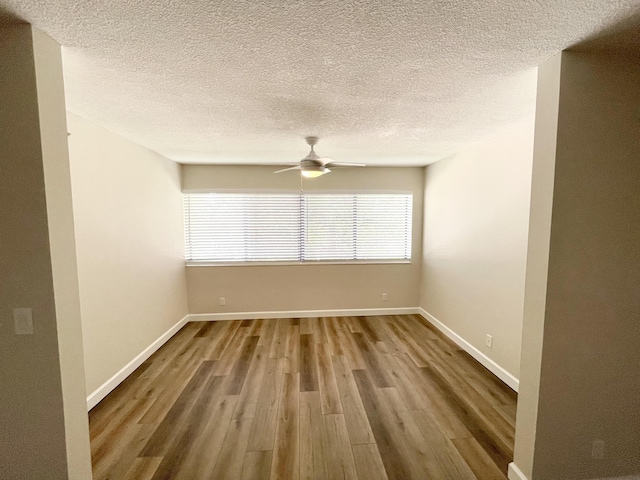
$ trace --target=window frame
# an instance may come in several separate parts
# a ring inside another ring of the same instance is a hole
[[[410,225],[408,233],[410,237],[409,253],[410,257],[406,259],[361,259],[305,260],[293,261],[289,260],[245,261],[186,260],[186,230],[182,233],[185,243],[185,266],[190,267],[230,267],[243,266],[247,267],[282,266],[342,265],[412,264],[414,255],[414,242],[416,241],[414,216],[415,212],[415,192],[408,190],[311,190],[302,191],[290,189],[282,190],[260,189],[190,189],[182,191],[184,203],[187,194],[284,194],[307,195],[358,195],[362,194],[377,195],[391,195],[395,194],[408,195],[410,200],[409,206],[410,210],[409,215]],[[183,223],[186,228],[186,218]],[[183,212],[186,205],[183,204]]]

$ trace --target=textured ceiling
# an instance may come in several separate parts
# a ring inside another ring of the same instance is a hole
[[[180,162],[258,164],[295,162],[308,152],[302,137],[319,134],[318,153],[342,161],[364,161],[371,165],[423,165],[444,157],[510,123],[534,112],[536,66],[553,54],[639,13],[640,0],[376,0],[372,1],[134,0],[0,0],[0,8],[39,27],[63,45],[68,110]]]

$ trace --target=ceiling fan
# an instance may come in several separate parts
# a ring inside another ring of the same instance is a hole
[[[336,162],[332,159],[327,157],[320,157],[314,150],[314,146],[318,143],[319,138],[315,136],[309,136],[305,138],[306,142],[311,148],[310,152],[296,165],[291,167],[276,171],[273,173],[281,173],[287,171],[300,170],[302,175],[308,178],[315,178],[327,173],[330,173],[332,168],[355,167],[363,167],[367,165],[359,163],[350,163]]]

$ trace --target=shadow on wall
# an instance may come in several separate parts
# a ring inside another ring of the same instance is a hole
[[[576,51],[581,51],[600,52],[612,50],[634,52],[640,57],[640,49],[638,48],[640,44],[640,13],[630,17],[615,25],[610,27],[575,45],[569,47],[569,50]]]

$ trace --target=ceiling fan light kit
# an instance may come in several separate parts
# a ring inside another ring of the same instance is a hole
[[[352,163],[345,163],[335,162],[330,158],[325,158],[321,157],[314,151],[314,147],[318,142],[318,137],[314,136],[305,137],[306,142],[311,148],[309,153],[299,163],[299,165],[292,166],[275,172],[273,173],[280,173],[293,170],[300,170],[302,176],[306,178],[315,178],[331,172],[330,167],[364,167],[366,164]]]
[[[309,178],[315,178],[325,174],[331,172],[331,170],[323,166],[313,165],[307,166],[301,166],[301,173],[304,177]]]

